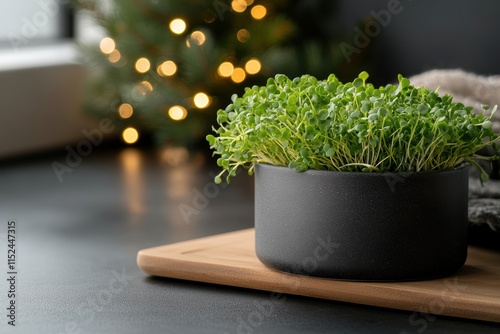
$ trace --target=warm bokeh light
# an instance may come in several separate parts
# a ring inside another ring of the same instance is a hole
[[[218,68],[218,74],[222,77],[229,77],[233,74],[234,68],[233,64],[229,62],[223,62]]]
[[[138,131],[135,128],[131,127],[127,127],[122,133],[122,137],[124,141],[128,144],[132,144],[138,141],[139,135]]]
[[[253,4],[254,0],[244,0],[244,2],[245,2],[247,6],[249,6]]]
[[[162,76],[171,76],[175,74],[177,70],[177,66],[173,61],[169,60],[167,60],[158,66],[157,69],[158,74]]]
[[[148,81],[142,81],[140,84],[143,88],[149,92],[153,91],[153,87],[151,83]]]
[[[170,22],[169,27],[172,32],[176,34],[182,34],[186,29],[186,23],[183,19],[177,18]]]
[[[108,56],[108,60],[113,63],[117,63],[121,58],[121,56],[120,52],[116,49],[115,48]]]
[[[186,163],[189,161],[190,155],[189,151],[184,147],[168,146],[159,150],[160,155],[159,155],[161,163],[170,166],[178,166]],[[170,194],[181,196],[188,196],[190,191],[192,190],[190,183],[191,178],[183,173],[182,174],[176,174],[173,170],[169,170],[167,174],[169,177],[174,179],[172,183],[167,187]],[[184,171],[189,170],[189,168],[180,168],[175,171]]]
[[[233,0],[231,4],[232,9],[236,12],[241,13],[245,11],[247,7],[246,1],[242,0]]]
[[[176,105],[174,106],[173,106],[168,110],[168,114],[170,118],[177,121],[185,119],[187,115],[187,111],[184,107]]]
[[[140,96],[144,96],[152,91],[153,91],[153,87],[151,83],[148,81],[142,81],[135,86],[134,91],[135,94],[139,94]]]
[[[251,14],[254,19],[259,20],[263,18],[264,18],[267,13],[267,8],[261,5],[255,5],[251,10]]]
[[[205,42],[206,38],[205,34],[203,32],[199,31],[194,31],[191,35],[191,40],[198,45],[202,45]]]
[[[251,59],[245,64],[245,69],[248,74],[254,74],[258,73],[261,69],[261,64],[259,60],[255,58]]]
[[[130,118],[133,114],[133,108],[130,104],[126,103],[124,103],[120,105],[118,109],[118,112],[121,118],[125,119]]]
[[[100,50],[105,54],[111,54],[115,49],[115,43],[113,39],[109,37],[104,37],[100,42]]]
[[[235,68],[231,76],[231,79],[236,83],[240,83],[245,80],[246,76],[246,75],[245,71],[241,68],[237,67],[239,68]]]
[[[136,61],[135,66],[136,71],[140,73],[144,73],[148,71],[150,68],[150,63],[148,59],[143,57],[141,58],[140,58]]]
[[[243,43],[249,40],[250,36],[250,32],[248,30],[244,29],[240,29],[237,33],[237,37],[238,41]]]
[[[144,192],[147,186],[143,177],[144,173],[143,165],[144,159],[140,150],[129,147],[121,150],[120,155],[121,164],[123,173],[120,173],[123,180],[124,189],[121,193],[125,200],[126,206],[124,209],[130,212],[126,215],[131,224],[140,224],[143,220],[141,215],[145,209],[144,202],[145,197]]]
[[[202,92],[199,92],[194,96],[193,101],[196,107],[201,109],[205,108],[209,105],[210,101],[210,99],[208,95]]]

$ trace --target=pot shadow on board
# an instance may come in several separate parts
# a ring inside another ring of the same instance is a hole
[[[472,246],[492,250],[500,252],[500,232],[496,232],[492,231],[489,227],[484,225],[478,226],[473,225],[469,227],[468,240],[469,245]]]

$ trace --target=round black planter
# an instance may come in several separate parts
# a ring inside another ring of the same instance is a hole
[[[463,266],[467,255],[468,165],[447,171],[412,173],[384,173],[340,172],[310,170],[301,174],[289,168],[261,164],[256,166],[255,181],[255,212],[256,252],[259,259],[268,266],[279,270],[298,274],[352,280],[377,281],[419,280],[441,277],[454,273]]]

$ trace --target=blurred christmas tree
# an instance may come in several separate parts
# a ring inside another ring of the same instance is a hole
[[[181,1],[143,0],[114,0],[110,8],[103,7],[100,0],[78,0],[78,8],[91,12],[108,36],[102,39],[98,49],[94,46],[84,46],[84,53],[87,63],[92,64],[87,109],[99,117],[109,117],[121,128],[125,142],[134,143],[139,133],[153,133],[157,141],[189,145],[203,138],[214,123],[216,111],[228,104],[233,93],[241,93],[244,87],[264,83],[268,77],[277,73],[284,73],[292,76],[308,73],[319,76],[325,76],[339,67],[343,57],[338,45],[330,40],[305,36],[299,21],[300,15],[292,15],[297,2],[282,0],[265,1],[251,0],[185,0]]]

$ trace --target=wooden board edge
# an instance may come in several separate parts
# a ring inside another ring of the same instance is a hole
[[[262,276],[253,280],[248,278],[255,276],[255,269],[240,268],[236,271],[233,266],[209,263],[191,262],[180,254],[171,253],[168,258],[151,255],[151,248],[139,251],[137,258],[137,264],[143,272],[150,275],[206,283],[265,291],[331,300],[414,312],[422,312],[422,304],[429,305],[425,312],[441,315],[500,323],[500,314],[485,305],[465,308],[459,307],[452,301],[446,303],[442,300],[438,299],[435,295],[412,291],[398,291],[400,299],[385,296],[390,296],[394,289],[379,284],[375,285],[371,284],[365,286],[377,289],[377,297],[350,293],[345,289],[340,288],[325,294],[325,291],[308,292],[279,283],[266,281]],[[288,279],[304,279],[304,277],[270,270],[268,275],[277,276]],[[420,304],[410,305],[404,301],[417,299],[421,300]],[[347,282],[339,281],[342,287],[357,284],[359,282]],[[438,312],[432,312],[432,307],[443,308]]]

